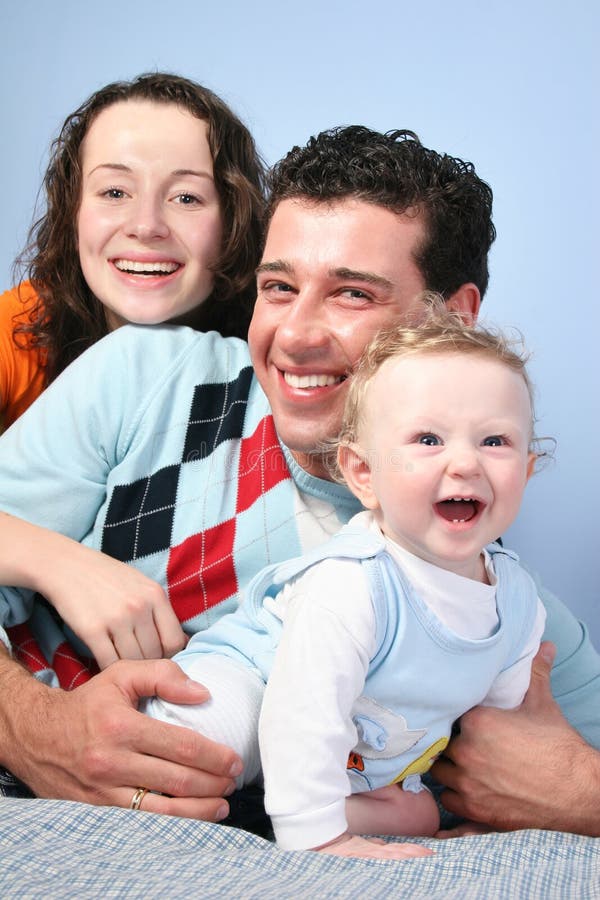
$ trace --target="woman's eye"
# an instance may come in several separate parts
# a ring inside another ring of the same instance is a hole
[[[202,201],[196,196],[191,194],[186,193],[182,193],[175,197],[175,202],[185,206],[189,206],[198,204]]]
[[[499,435],[493,435],[485,438],[482,442],[483,446],[493,447],[497,447],[502,446],[506,444],[506,439]]]
[[[418,443],[428,446],[436,446],[441,445],[442,441],[437,435],[431,433],[427,433],[419,436]]]
[[[107,197],[109,199],[113,199],[117,200],[121,199],[125,196],[125,192],[123,190],[115,188],[110,188],[103,192],[103,196]]]

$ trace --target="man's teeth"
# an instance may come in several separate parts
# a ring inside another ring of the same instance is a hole
[[[169,274],[175,271],[179,267],[179,263],[166,261],[164,262],[143,262],[124,259],[116,259],[113,264],[121,271],[130,272],[140,274]]]
[[[297,375],[287,372],[283,372],[283,376],[286,383],[293,388],[300,388],[304,389],[318,387],[325,387],[334,385],[343,381],[343,376],[339,376],[323,374]]]

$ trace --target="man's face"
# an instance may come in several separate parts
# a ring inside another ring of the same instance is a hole
[[[369,340],[381,329],[408,317],[414,321],[424,308],[417,296],[427,287],[414,259],[414,252],[425,233],[419,217],[396,214],[378,205],[350,198],[333,204],[299,200],[284,200],[273,213],[257,278],[258,296],[249,334],[250,351],[257,377],[270,402],[278,435],[304,469],[317,476],[328,477],[322,458],[321,443],[338,435],[349,375]]]

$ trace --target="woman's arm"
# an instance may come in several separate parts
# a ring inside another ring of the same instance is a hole
[[[0,512],[0,584],[29,589],[25,597],[30,597],[31,592],[39,592],[53,605],[63,619],[89,648],[102,669],[119,659],[135,659],[169,657],[184,646],[186,638],[162,587],[137,570],[60,534]]]

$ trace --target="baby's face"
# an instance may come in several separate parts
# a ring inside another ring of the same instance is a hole
[[[361,487],[351,485],[364,504],[375,511],[382,531],[410,552],[441,567],[471,578],[481,577],[481,550],[485,545],[501,536],[517,515],[526,482],[534,469],[535,455],[529,452],[532,412],[528,390],[523,377],[500,362],[483,356],[455,352],[436,355],[420,354],[388,360],[375,375],[365,395],[366,414],[357,441],[367,461]]]

